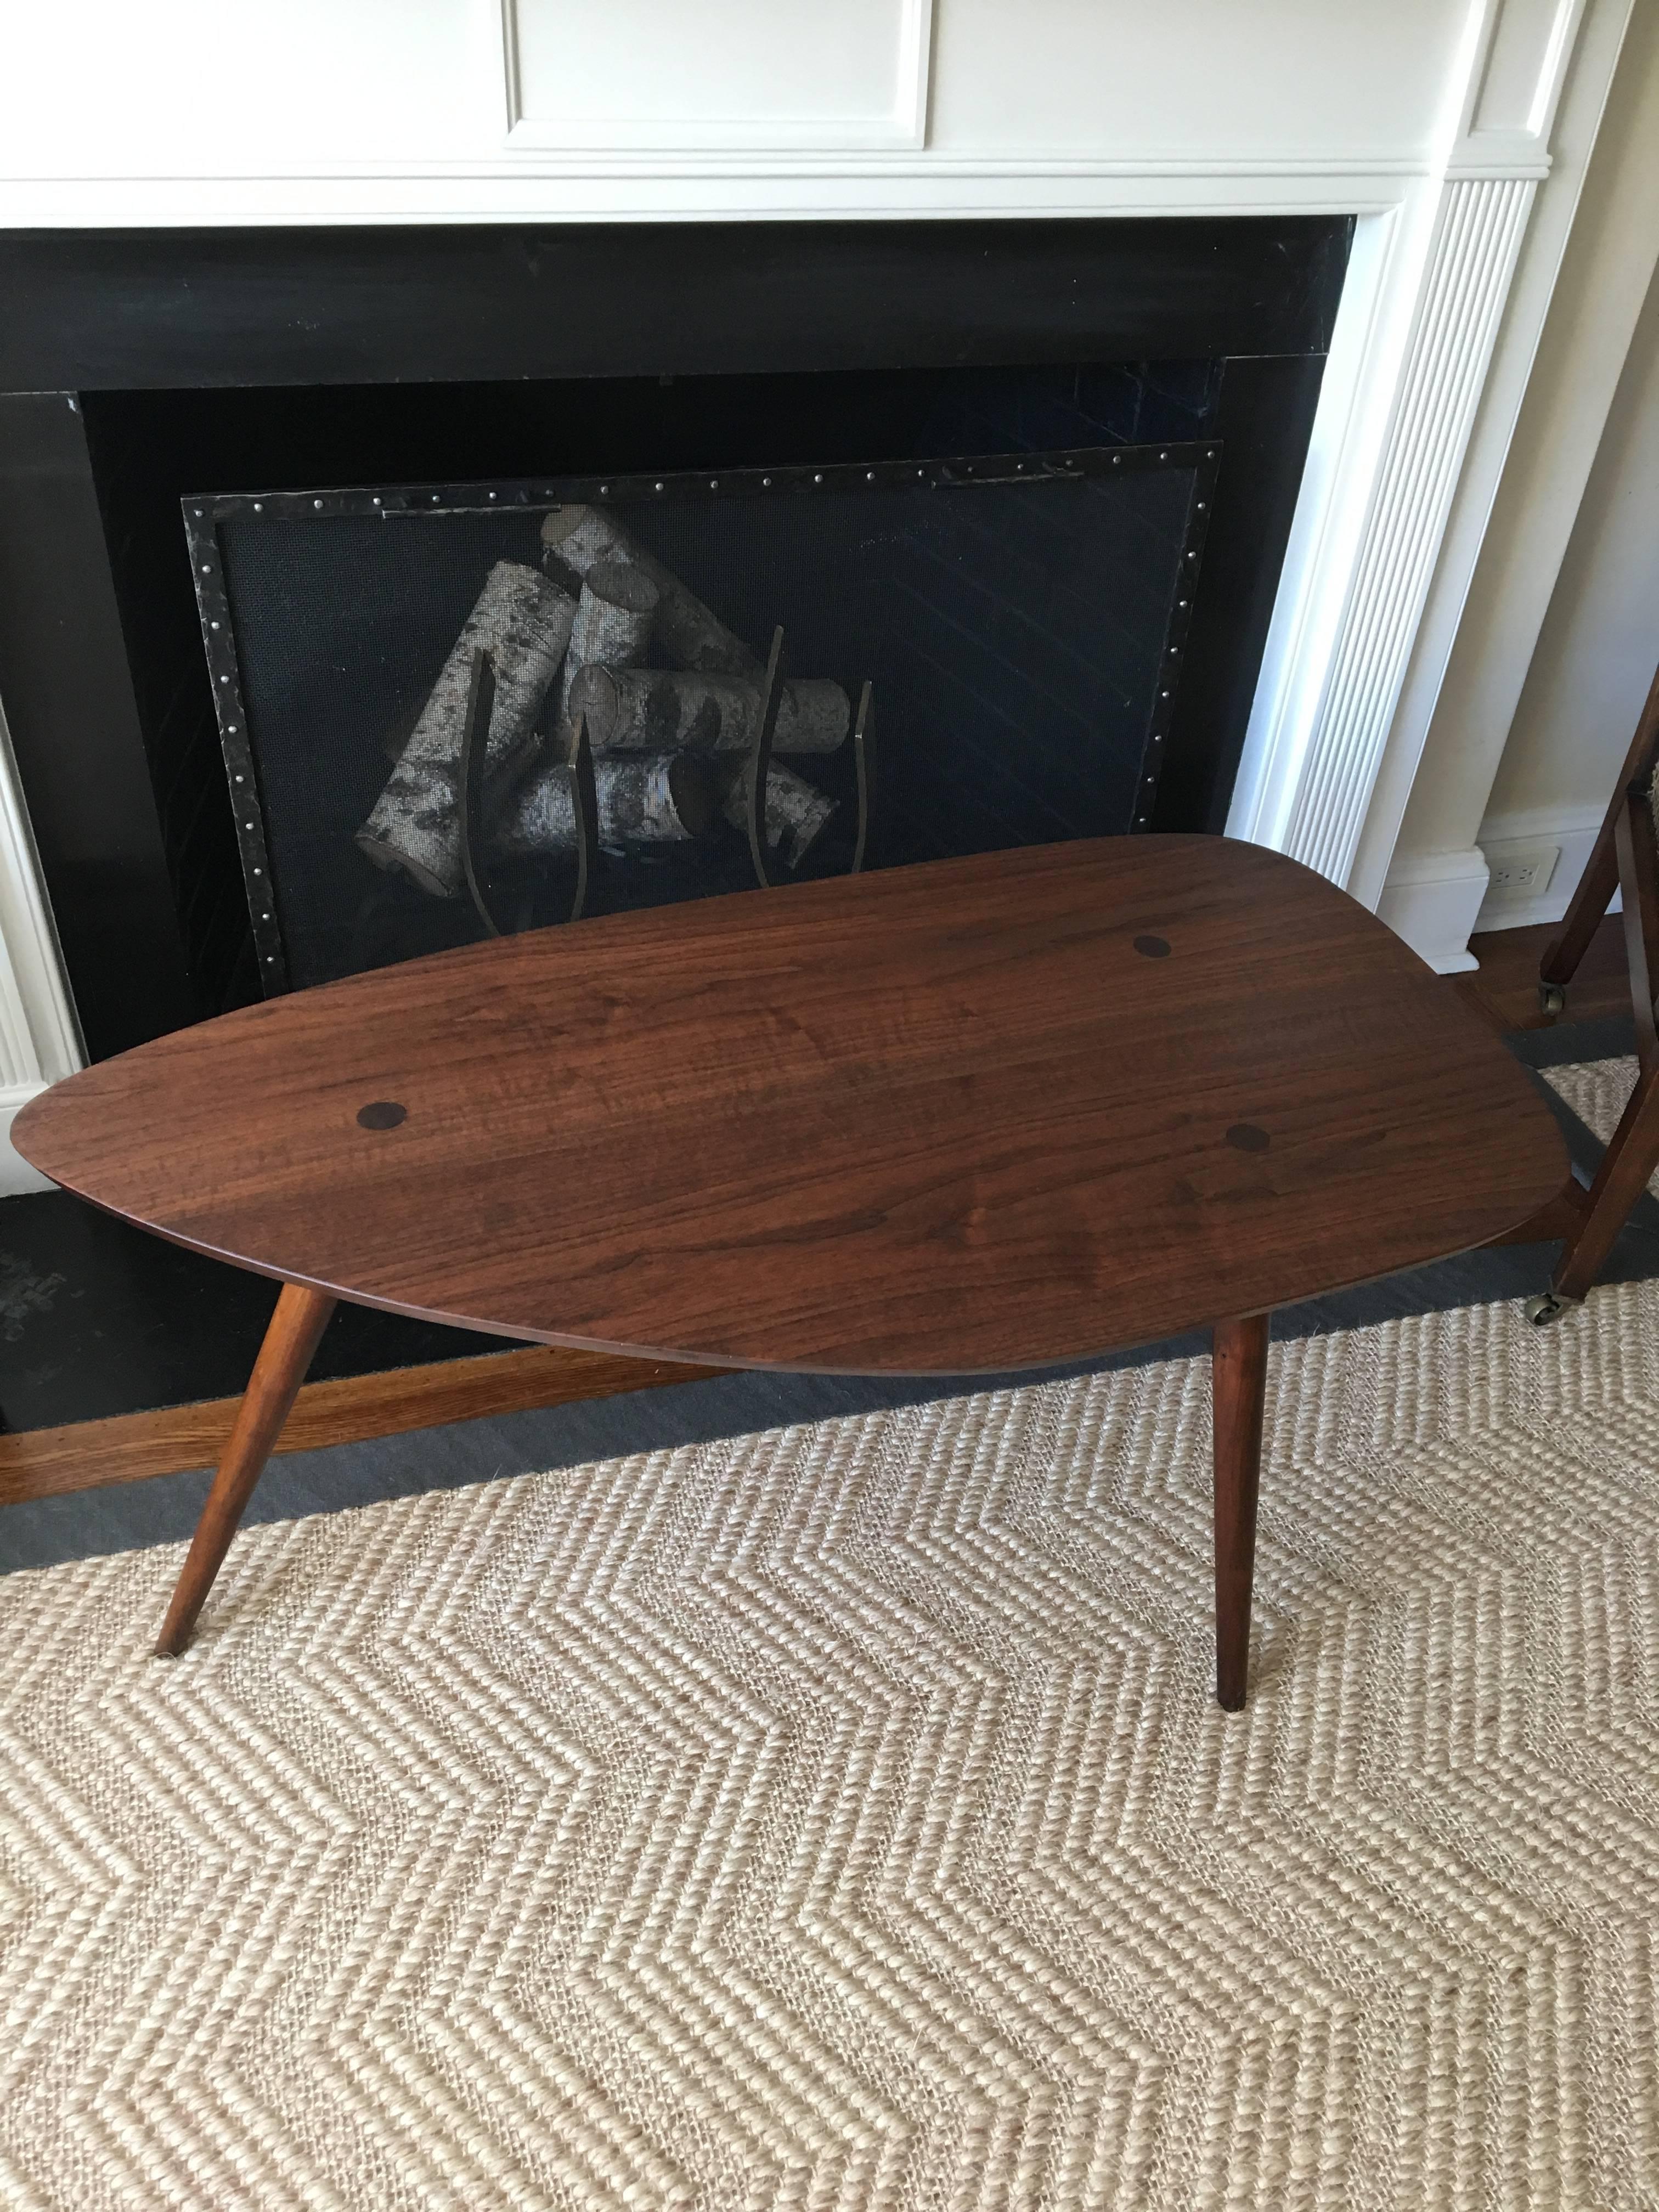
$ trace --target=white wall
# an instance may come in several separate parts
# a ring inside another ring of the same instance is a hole
[[[1569,903],[1659,660],[1659,276],[1650,286],[1494,781],[1478,840],[1496,872],[1521,851],[1559,852],[1552,875],[1527,890],[1489,890],[1480,926],[1492,928],[1558,920]]]
[[[1621,376],[1659,257],[1659,4],[1644,0],[1633,15],[1601,119],[1575,112],[1575,85],[1569,81],[1557,138],[1578,135],[1588,165],[1576,217],[1568,237],[1490,512],[1466,519],[1480,544],[1418,757],[1386,763],[1369,825],[1376,861],[1390,773],[1404,790],[1397,839],[1381,848],[1388,878],[1378,908],[1437,966],[1471,965],[1462,950],[1472,929],[1547,919],[1563,908],[1605,801],[1613,764],[1635,720],[1621,697],[1607,706],[1624,738],[1606,737],[1594,764],[1563,775],[1552,793],[1575,793],[1550,819],[1498,796],[1503,763],[1567,559],[1616,399],[1626,405]],[[1491,898],[1489,867],[1510,865],[1548,828],[1564,854],[1546,899]],[[1547,712],[1557,727],[1547,749],[1569,755],[1580,741],[1548,707],[1547,665],[1562,634],[1557,624],[1540,668],[1538,693],[1527,709],[1530,728]],[[1620,651],[1645,659],[1648,678],[1659,654],[1659,607],[1644,637],[1626,641]],[[1588,658],[1605,658],[1613,606],[1609,601],[1599,641],[1585,646]],[[1528,281],[1524,258],[1510,303],[1513,312]],[[1641,587],[1633,579],[1626,606],[1640,603]],[[1584,537],[1595,537],[1594,514],[1585,513]],[[1528,252],[1546,244],[1535,230]]]

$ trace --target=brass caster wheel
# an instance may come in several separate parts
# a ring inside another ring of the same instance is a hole
[[[1537,1328],[1550,1326],[1566,1314],[1580,1308],[1583,1303],[1582,1299],[1569,1297],[1553,1291],[1547,1291],[1526,1301],[1523,1310],[1527,1320]]]
[[[1539,990],[1540,1008],[1547,1017],[1556,1018],[1565,1012],[1566,999],[1565,987],[1547,982],[1540,982]]]

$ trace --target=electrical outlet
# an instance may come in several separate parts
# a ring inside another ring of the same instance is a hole
[[[1544,842],[1514,843],[1490,849],[1486,854],[1489,867],[1488,896],[1498,893],[1510,898],[1538,896],[1547,890],[1560,857],[1560,845]]]

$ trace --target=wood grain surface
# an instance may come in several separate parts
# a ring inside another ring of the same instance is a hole
[[[1497,1038],[1381,922],[1308,869],[1257,848],[1213,838],[1146,837],[1031,848],[599,919],[415,962],[231,1014],[84,1071],[22,1109],[13,1140],[44,1172],[98,1204],[197,1249],[365,1303],[526,1339],[719,1364],[853,1371],[969,1372],[1055,1363],[1261,1311],[1499,1237],[1560,1192],[1568,1163],[1553,1119]]]

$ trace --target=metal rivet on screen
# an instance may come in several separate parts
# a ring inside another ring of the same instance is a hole
[[[221,626],[218,621],[215,620],[210,623],[210,628],[216,631]]]
[[[876,471],[872,470],[866,471],[866,481],[873,483],[876,479]]]
[[[821,473],[814,473],[813,481],[816,484],[820,484],[824,481]]]
[[[1121,465],[1121,455],[1118,454],[1114,454],[1112,458],[1114,466]]]
[[[313,507],[319,510],[324,507],[324,501],[320,498],[315,498],[313,501]]]
[[[254,513],[263,513],[263,502],[256,501],[253,507]]]
[[[1206,502],[1200,501],[1196,503],[1197,511],[1200,512],[1205,511]]]
[[[1159,456],[1160,461],[1167,461],[1170,457],[1167,451],[1162,451]]]
[[[244,782],[245,777],[240,774],[236,775],[234,780],[236,783],[240,784]]]
[[[1146,826],[1148,817],[1144,816],[1137,818],[1137,826],[1144,827]]]
[[[211,564],[204,563],[202,566],[202,573],[206,574],[211,574]]]
[[[1217,449],[1212,448],[1208,450],[1207,458],[1213,459],[1217,458]]]
[[[918,479],[923,478],[926,473],[925,470],[921,468],[917,468],[916,474]]]
[[[1171,695],[1170,690],[1164,689],[1159,693],[1162,698],[1168,699]]]
[[[227,684],[229,680],[228,676],[221,674],[218,679],[221,684]]]
[[[762,480],[763,488],[770,488],[773,482],[771,476],[764,476]]]
[[[492,490],[489,495],[489,501],[495,501],[498,496],[497,493]]]
[[[203,509],[197,508],[192,511],[198,519],[203,515]]]
[[[657,492],[661,493],[665,489],[665,483],[661,480],[658,480],[655,483],[654,488]]]
[[[382,502],[380,495],[373,495],[372,503],[380,506]]]
[[[607,483],[599,485],[599,492],[601,496],[608,495],[610,488]]]
[[[431,496],[431,503],[436,504],[441,503],[441,495],[434,492]]]
[[[1177,603],[1179,607],[1184,609],[1189,605],[1189,601],[1185,599],[1180,599]]]
[[[252,871],[253,875],[257,877],[260,876],[263,872],[260,868],[255,867]]]
[[[719,487],[719,479],[710,479],[709,489],[712,490],[717,490]]]

